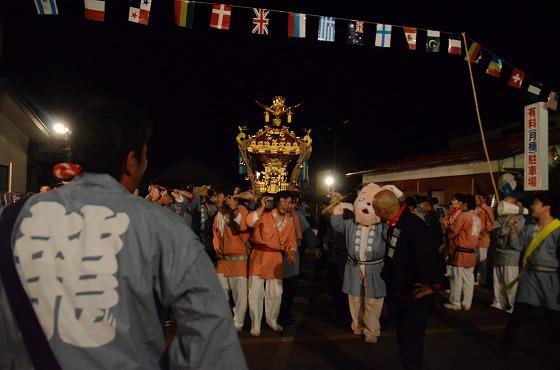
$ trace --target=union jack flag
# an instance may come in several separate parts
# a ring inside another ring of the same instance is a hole
[[[356,21],[355,25],[356,29],[355,27],[357,33],[363,33],[363,28],[364,22],[362,21]]]
[[[269,20],[268,18],[269,10],[265,9],[261,9],[253,8],[256,17],[253,18],[254,29],[253,27],[252,32],[254,34],[258,34],[262,35],[264,34],[268,35],[268,28]]]

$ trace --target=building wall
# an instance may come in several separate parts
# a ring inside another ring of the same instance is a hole
[[[473,175],[453,176],[423,179],[403,180],[399,180],[391,182],[380,182],[380,184],[392,184],[398,187],[406,195],[404,196],[419,194],[419,195],[432,196],[432,192],[442,191],[443,196],[439,196],[439,203],[443,205],[449,203],[453,194],[458,193],[472,194],[476,192],[480,192],[484,194],[489,194],[493,193],[493,188],[489,174],[475,174]],[[497,182],[497,177],[495,174],[495,179]]]
[[[493,194],[493,188],[490,176],[488,172],[488,164],[484,161],[471,162],[438,166],[377,174],[373,173],[363,173],[363,183],[374,182],[380,184],[393,184],[403,191],[407,195],[431,195],[434,191],[438,192],[438,199],[441,204],[448,204],[452,195],[456,193],[472,194],[478,192],[485,194]],[[502,159],[491,161],[492,169],[501,173],[517,170],[523,172],[524,166],[524,153]],[[494,171],[494,180],[498,181],[498,175]]]
[[[17,192],[23,192],[27,191],[27,168],[28,160],[27,151],[29,143],[29,138],[20,130],[0,111],[0,165],[8,166],[10,162],[12,162],[13,168],[12,187],[12,191]]]
[[[382,173],[363,173],[363,183],[376,182],[374,183],[404,180],[438,178],[451,176],[472,175],[483,174],[488,173],[488,165],[486,161],[475,161],[471,162],[443,165],[413,169],[401,171],[394,171]],[[523,170],[524,166],[524,154],[520,154],[503,159],[490,161],[493,171],[497,172],[509,171],[514,168]]]

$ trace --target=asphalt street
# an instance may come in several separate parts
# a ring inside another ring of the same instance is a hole
[[[382,336],[377,344],[369,344],[352,334],[349,322],[345,322],[343,313],[336,312],[328,294],[325,273],[313,260],[312,255],[305,255],[294,306],[294,324],[285,327],[284,334],[276,334],[263,321],[261,337],[250,337],[249,332],[249,318],[247,317],[245,328],[240,337],[249,367],[254,370],[299,369],[400,369],[397,345],[388,313],[384,311],[382,323]],[[441,307],[446,297],[445,291],[438,295],[438,303],[429,322],[425,343],[425,370],[521,369],[560,369],[560,347],[554,343],[554,337],[559,338],[559,333],[552,333],[544,312],[536,312],[522,329],[519,335],[516,349],[510,361],[500,360],[496,354],[509,314],[490,307],[491,299],[491,289],[476,287],[474,305],[470,311],[450,311]]]

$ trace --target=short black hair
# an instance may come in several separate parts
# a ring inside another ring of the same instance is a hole
[[[439,199],[437,197],[433,197],[431,198],[431,202],[434,206],[435,205],[439,204]]]
[[[461,193],[457,193],[452,196],[452,199],[454,199],[462,203],[466,203],[465,194]]]
[[[554,192],[550,191],[542,191],[534,194],[533,198],[538,200],[545,206],[550,206],[550,213],[552,217],[556,218],[560,218],[560,199],[558,195]]]
[[[303,200],[303,195],[301,192],[294,190],[290,191],[292,198],[293,203],[297,204],[298,206]]]
[[[284,199],[291,198],[293,201],[294,197],[291,191],[284,190],[278,192],[273,195],[274,201],[274,205],[277,206],[281,198]]]
[[[218,196],[219,194],[228,195],[226,191],[223,187],[221,187],[217,186],[219,187],[214,187],[212,195],[209,193],[209,197],[210,196],[214,195]]]
[[[419,196],[415,199],[417,199],[417,203],[420,204],[427,202],[431,204],[432,204],[431,200],[426,196]]]
[[[404,201],[407,207],[412,207],[416,208],[417,206],[417,199],[413,196],[407,196]]]
[[[94,98],[82,103],[80,110],[75,117],[73,124],[73,130],[70,140],[72,155],[72,162],[79,164],[85,172],[102,173],[107,173],[119,181],[126,170],[124,164],[130,152],[134,152],[137,158],[141,160],[143,150],[151,135],[151,125],[139,108],[123,100],[109,100],[105,98]]]
[[[466,195],[463,195],[464,200],[462,202],[467,205],[467,210],[472,210],[476,209],[476,201],[474,196],[469,194],[464,194]]]

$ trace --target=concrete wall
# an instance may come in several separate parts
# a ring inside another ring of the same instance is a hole
[[[0,111],[0,165],[8,166],[11,161],[13,165],[12,191],[17,192],[23,192],[27,191],[27,170],[28,158],[27,153],[29,142],[29,138],[20,130]]]

